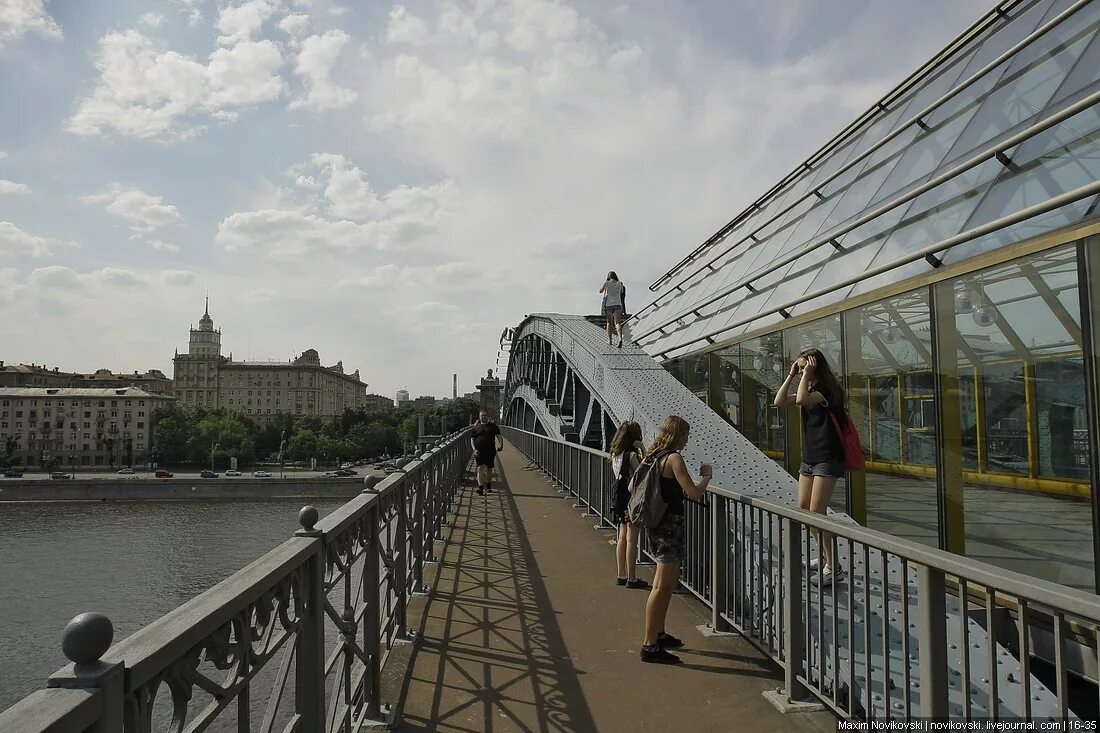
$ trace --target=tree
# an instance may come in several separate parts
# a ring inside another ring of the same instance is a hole
[[[190,459],[189,448],[193,432],[193,426],[189,417],[177,404],[171,404],[157,410],[154,415],[153,450],[158,455],[158,461],[166,463],[184,463]]]
[[[314,431],[299,427],[294,432],[288,442],[287,455],[291,460],[307,460],[317,455],[317,444],[318,436]]]
[[[418,435],[419,422],[417,414],[411,414],[403,419],[399,426],[398,431],[401,443],[401,449],[416,442]]]

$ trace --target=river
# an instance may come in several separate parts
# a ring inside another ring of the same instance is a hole
[[[343,504],[347,499],[293,500],[0,504],[0,660],[0,711],[46,683],[47,676],[68,663],[61,652],[61,631],[72,617],[87,610],[105,613],[114,624],[116,642],[208,588],[287,539],[298,528],[297,511],[305,502],[315,504],[323,516]]]

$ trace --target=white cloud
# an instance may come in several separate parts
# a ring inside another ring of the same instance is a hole
[[[294,72],[302,78],[308,94],[303,98],[296,99],[290,104],[291,109],[306,107],[316,110],[326,110],[344,108],[356,100],[357,94],[353,91],[335,84],[331,78],[333,68],[342,50],[349,41],[349,36],[342,31],[333,30],[321,35],[314,35],[307,38],[302,42]]]
[[[421,44],[428,40],[430,34],[427,26],[421,18],[410,12],[402,5],[396,5],[391,8],[386,35],[388,41],[392,43],[402,43],[414,45]]]
[[[287,14],[278,24],[279,28],[292,37],[299,40],[307,34],[311,25],[311,17],[307,14]]]
[[[147,233],[179,221],[181,215],[176,207],[167,203],[159,196],[152,195],[135,188],[124,188],[116,184],[101,193],[84,196],[79,199],[86,204],[103,204],[107,212],[128,222],[132,232]]]
[[[49,38],[60,40],[62,36],[61,28],[46,10],[44,0],[1,0],[0,5],[0,49],[13,42],[18,41],[28,34],[36,34]]]
[[[196,273],[186,270],[164,270],[161,274],[161,278],[164,283],[170,286],[177,287],[184,287],[192,285],[197,279]]]
[[[24,231],[11,222],[5,221],[0,221],[0,253],[10,256],[20,257],[29,256],[38,258],[53,256],[55,246],[72,244],[59,240],[35,235]]]
[[[176,244],[154,239],[149,242],[150,246],[155,250],[175,253],[179,251],[180,247]]]
[[[179,12],[185,14],[188,18],[189,25],[194,26],[203,21],[203,14],[200,8],[201,0],[172,0],[178,7]]]
[[[34,290],[47,291],[53,295],[75,295],[97,286],[104,286],[114,290],[132,290],[140,288],[144,285],[144,280],[133,271],[111,267],[107,267],[83,273],[79,273],[67,266],[53,265],[35,269],[30,272],[27,278],[28,285]]]
[[[438,231],[443,220],[453,208],[457,191],[453,181],[447,180],[428,186],[400,186],[379,195],[370,184],[363,171],[339,154],[315,154],[307,164],[292,167],[288,173],[301,190],[310,194],[309,203],[296,208],[269,208],[235,213],[221,221],[214,241],[230,252],[265,252],[280,256],[292,256],[315,252],[343,252],[413,247]]]
[[[24,194],[30,192],[30,188],[25,184],[19,183],[4,179],[0,179],[0,195],[7,194]]]
[[[217,23],[217,28],[224,34],[218,38],[220,43],[229,45],[249,40],[256,34],[260,32],[265,22],[273,16],[279,9],[279,0],[249,0],[241,5],[227,5],[221,9]]]
[[[283,92],[283,83],[278,74],[283,59],[278,48],[272,41],[246,41],[215,50],[204,64],[189,56],[161,48],[151,39],[134,30],[109,33],[101,39],[96,65],[101,75],[97,87],[82,99],[75,114],[68,121],[67,130],[80,135],[104,135],[115,133],[126,136],[149,138],[195,135],[200,129],[195,119],[207,115],[218,119],[234,119],[240,109],[278,98]]]
[[[8,154],[7,153],[6,151],[0,150],[0,159],[2,159],[6,158]]]
[[[148,12],[139,17],[139,23],[150,28],[159,28],[164,22],[165,18],[162,13]]]

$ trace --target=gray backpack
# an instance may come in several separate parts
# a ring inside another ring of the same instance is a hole
[[[669,455],[669,451],[662,451],[643,461],[632,475],[629,486],[630,496],[626,515],[629,522],[635,526],[646,529],[656,528],[662,522],[667,510],[667,504],[661,493],[661,472],[660,461]]]

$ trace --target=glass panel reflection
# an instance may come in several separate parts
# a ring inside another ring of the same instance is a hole
[[[742,430],[741,407],[741,372],[740,359],[741,349],[738,344],[715,352],[716,358],[715,367],[718,371],[717,379],[718,387],[715,393],[716,403],[711,407],[736,428]]]
[[[741,392],[742,430],[748,439],[770,457],[783,464],[785,457],[785,409],[772,406],[776,391],[785,378],[785,359],[782,333],[775,333],[741,343],[741,363],[742,385]]]
[[[961,384],[963,515],[966,555],[1017,571],[1092,590],[1094,586],[1091,495],[1089,476],[1088,430],[1076,247],[1070,246],[992,268],[936,287],[952,289],[958,342],[956,351]]]
[[[867,526],[929,545],[938,546],[940,533],[936,476],[936,395],[933,387],[931,318],[927,290],[919,290],[845,313],[848,338],[847,365],[849,407],[862,439],[867,460],[864,507],[853,507],[853,514],[865,513]]]

